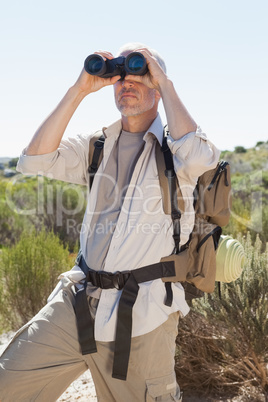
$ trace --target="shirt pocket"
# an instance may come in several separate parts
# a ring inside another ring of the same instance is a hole
[[[146,402],[152,402],[156,401],[159,402],[163,402],[180,401],[180,389],[176,381],[175,371],[174,373],[161,377],[153,379],[146,380]]]

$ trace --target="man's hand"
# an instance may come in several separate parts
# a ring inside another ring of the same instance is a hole
[[[149,71],[144,76],[128,75],[124,78],[127,80],[141,83],[158,91],[162,99],[166,115],[168,126],[173,139],[177,140],[189,132],[196,131],[197,126],[180,99],[174,87],[172,82],[168,77],[156,59],[147,48],[142,48],[134,50],[136,51],[142,53],[146,60]]]
[[[155,89],[161,92],[161,87],[167,82],[168,78],[160,65],[155,57],[151,53],[147,48],[141,48],[134,51],[141,53],[146,58],[148,68],[149,72],[142,76],[136,75],[127,75],[124,80],[129,80],[141,83],[145,85],[150,88]]]
[[[106,86],[115,84],[121,77],[120,75],[108,78],[102,78],[97,76],[91,75],[86,72],[84,68],[83,69],[78,79],[74,85],[79,91],[85,95],[87,95],[90,93],[95,92]],[[104,51],[99,51],[94,53],[100,55],[105,59],[103,60],[109,59],[113,59],[114,57],[110,52]]]
[[[120,75],[105,79],[95,76],[89,74],[83,69],[75,84],[70,88],[55,109],[37,130],[26,150],[26,155],[39,155],[49,153],[55,151],[58,147],[65,130],[73,114],[82,100],[89,94],[95,92],[108,85],[113,85],[121,78]],[[101,55],[105,58],[113,58],[112,54],[104,51],[96,52],[96,53]]]

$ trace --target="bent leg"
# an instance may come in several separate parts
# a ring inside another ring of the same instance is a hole
[[[73,308],[73,295],[70,286],[64,289],[49,303],[27,324],[17,333],[0,358],[0,398],[1,402],[23,402],[36,401],[41,402],[54,401],[62,394],[72,381],[73,381],[88,368],[81,354],[77,333],[76,320]]]

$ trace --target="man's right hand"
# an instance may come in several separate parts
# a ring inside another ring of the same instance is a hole
[[[37,130],[26,150],[26,155],[39,155],[49,153],[55,151],[59,145],[65,130],[73,114],[82,100],[89,94],[97,91],[106,86],[115,84],[121,77],[120,75],[109,78],[102,78],[95,76],[89,74],[83,69],[79,77],[76,82],[67,92],[53,112],[48,117]],[[101,51],[95,53],[101,55],[105,58],[112,59],[113,55],[109,52]]]
[[[75,87],[83,94],[86,96],[87,95],[93,92],[95,92],[106,86],[115,84],[121,77],[120,75],[108,78],[102,78],[97,76],[91,75],[86,72],[84,68],[83,69],[79,77],[74,86]],[[104,51],[97,51],[99,52],[95,52],[95,54],[101,55],[104,59],[113,59],[114,57],[110,52]]]

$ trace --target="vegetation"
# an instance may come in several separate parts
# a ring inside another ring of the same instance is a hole
[[[248,151],[242,146],[236,146],[235,148],[235,152],[238,153],[245,153]]]
[[[12,158],[8,163],[8,165],[10,168],[18,166],[17,165],[17,163],[19,158]]]
[[[39,230],[44,226],[49,230],[53,230],[68,248],[72,251],[77,248],[79,236],[79,231],[83,218],[86,202],[86,194],[87,190],[85,186],[78,186],[38,176],[36,177],[26,177],[19,174],[11,179],[4,179],[0,180],[0,247],[9,246],[15,244],[23,231],[32,228]]]
[[[234,238],[241,232],[244,236],[249,231],[253,241],[259,236],[262,242],[262,251],[265,248],[268,241],[268,143],[259,144],[256,148],[248,149],[246,153],[240,154],[233,152],[226,151],[221,154],[222,158],[228,161],[231,167],[232,191],[232,199],[231,218],[229,223],[224,229],[224,233],[232,234]]]
[[[71,268],[74,261],[69,256],[69,252],[61,243],[58,237],[52,232],[47,232],[44,228],[40,232],[32,231],[31,233],[23,232],[18,242],[13,246],[2,250],[0,262],[0,312],[2,324],[7,328],[12,329],[17,329],[24,324],[30,319],[45,305],[47,297],[52,291],[57,283],[59,274]]]

